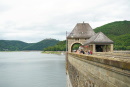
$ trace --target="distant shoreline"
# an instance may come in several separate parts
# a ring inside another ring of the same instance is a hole
[[[43,51],[33,50],[28,51],[30,50],[28,50],[26,51],[0,51],[1,52],[41,52]]]
[[[42,53],[49,54],[65,54],[67,52],[63,51],[42,51]]]

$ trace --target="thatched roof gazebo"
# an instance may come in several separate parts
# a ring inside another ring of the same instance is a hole
[[[89,44],[90,48],[88,48],[94,52],[106,52],[110,51],[108,52],[113,51],[113,43],[115,43],[111,40],[105,35],[101,32],[100,32],[98,33],[97,33],[94,35],[84,43],[84,46],[88,45],[86,46],[88,46]],[[112,48],[111,49],[111,47],[112,47]]]

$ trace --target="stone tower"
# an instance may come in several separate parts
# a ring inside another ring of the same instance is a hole
[[[75,43],[79,43],[83,45],[88,39],[94,35],[95,35],[95,33],[91,27],[88,23],[83,23],[85,22],[81,23],[77,23],[73,30],[72,31],[67,37],[68,47],[68,52],[71,52],[72,51],[72,47]]]

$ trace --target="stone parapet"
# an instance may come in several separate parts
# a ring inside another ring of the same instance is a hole
[[[109,58],[105,57],[101,57],[90,55],[85,55],[72,53],[68,53],[68,58],[67,62],[68,66],[68,74],[73,87],[130,87],[130,62],[128,61],[123,61],[116,59]]]
[[[125,61],[125,59],[119,59],[113,58],[109,58],[102,56],[104,57],[99,56],[101,57],[98,56],[90,55],[89,56],[80,54],[70,53],[69,54],[71,55],[78,58],[83,61],[87,60],[99,63],[111,66],[119,68],[123,70],[130,70],[130,61]],[[83,59],[85,60],[82,60]],[[123,60],[124,60],[124,61],[123,62]]]

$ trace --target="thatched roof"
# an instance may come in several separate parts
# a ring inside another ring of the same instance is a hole
[[[84,43],[84,45],[93,44],[111,44],[115,43],[111,40],[105,35],[101,32],[100,32],[96,34],[89,39]]]
[[[95,33],[91,27],[88,23],[83,23],[85,22],[81,23],[77,23],[77,24],[72,31],[68,36],[67,38],[88,38],[92,37]]]

